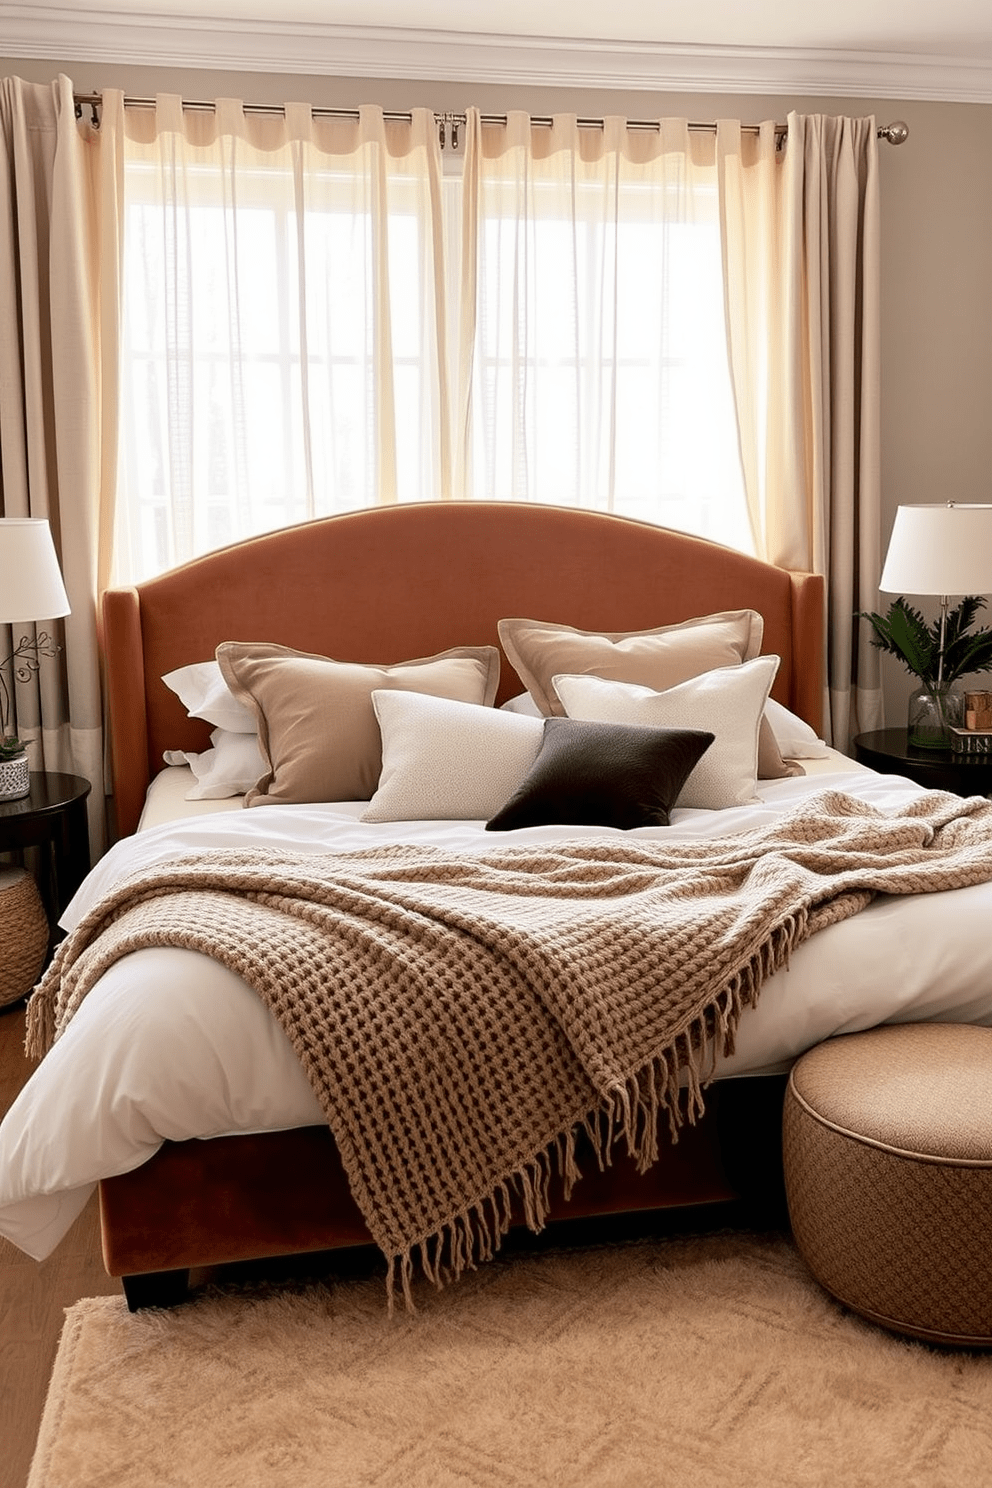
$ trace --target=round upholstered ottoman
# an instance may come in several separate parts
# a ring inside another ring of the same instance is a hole
[[[24,868],[0,864],[0,1007],[19,1000],[30,992],[43,968],[49,941],[49,927],[46,915],[34,878]]]
[[[992,1029],[968,1025],[914,1024],[879,1028],[833,1039],[809,1051],[792,1067],[784,1108],[784,1168],[789,1211],[797,1247],[814,1276],[840,1303],[892,1330],[941,1343],[992,1347]]]

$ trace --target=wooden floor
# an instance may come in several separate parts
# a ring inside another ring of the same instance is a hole
[[[37,1263],[0,1237],[0,1488],[24,1488],[54,1358],[62,1328],[64,1308],[83,1297],[120,1292],[120,1282],[105,1273],[100,1252],[98,1215],[94,1198],[88,1205],[50,1259]],[[24,1004],[0,1010],[0,1113],[6,1111],[34,1066],[23,1056]]]

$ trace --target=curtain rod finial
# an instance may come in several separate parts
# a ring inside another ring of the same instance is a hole
[[[889,143],[896,146],[905,142],[909,135],[909,126],[903,120],[897,120],[878,129],[878,134]]]

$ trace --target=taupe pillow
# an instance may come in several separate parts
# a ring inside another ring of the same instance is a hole
[[[585,674],[663,691],[706,672],[748,661],[759,655],[763,634],[763,618],[757,611],[746,609],[714,613],[650,630],[626,632],[588,632],[563,624],[525,619],[502,619],[497,627],[505,653],[543,715],[561,717],[565,711],[552,686],[553,676]],[[771,779],[803,773],[800,767],[785,763],[769,725],[763,720],[759,737],[758,778]]]
[[[344,662],[270,643],[223,642],[215,652],[223,676],[234,696],[257,714],[260,750],[267,769],[244,799],[247,806],[322,801],[369,800],[375,792],[381,769],[381,740],[371,698],[374,689],[399,689],[491,706],[498,687],[500,659],[497,647],[456,647],[435,656],[381,666]]]

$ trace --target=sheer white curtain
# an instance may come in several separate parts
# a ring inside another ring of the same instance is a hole
[[[880,718],[879,661],[853,617],[875,603],[879,552],[878,355],[878,196],[875,121],[791,114],[784,146],[771,122],[747,132],[734,120],[698,132],[678,118],[641,130],[614,116],[592,129],[563,114],[544,124],[518,112],[495,124],[467,111],[463,180],[443,179],[435,117],[424,109],[396,122],[367,107],[357,120],[314,118],[305,105],[262,116],[229,99],[205,114],[162,96],[153,110],[124,109],[108,94],[104,115],[120,138],[125,204],[123,437],[114,576],[136,579],[226,541],[326,512],[404,499],[512,499],[597,507],[687,530],[829,579],[826,731],[838,745]]]
[[[539,501],[605,509],[654,521],[753,550],[728,362],[715,136],[690,131],[685,120],[663,120],[657,129],[635,130],[614,116],[597,129],[579,125],[573,116],[557,115],[549,126],[512,112],[505,123],[482,123],[477,110],[469,110],[466,135],[457,469],[460,491],[477,498]]]
[[[154,109],[119,108],[119,94],[104,115],[120,121],[125,188],[124,379],[119,499],[115,535],[114,579],[130,582],[230,541],[301,519],[381,502],[442,498],[451,494],[450,398],[447,383],[440,156],[433,113],[416,109],[409,121],[386,120],[378,107],[363,108],[357,119],[313,116],[308,106],[287,104],[284,114],[249,113],[238,100],[218,100],[215,112],[184,110],[178,96],[160,96]]]

